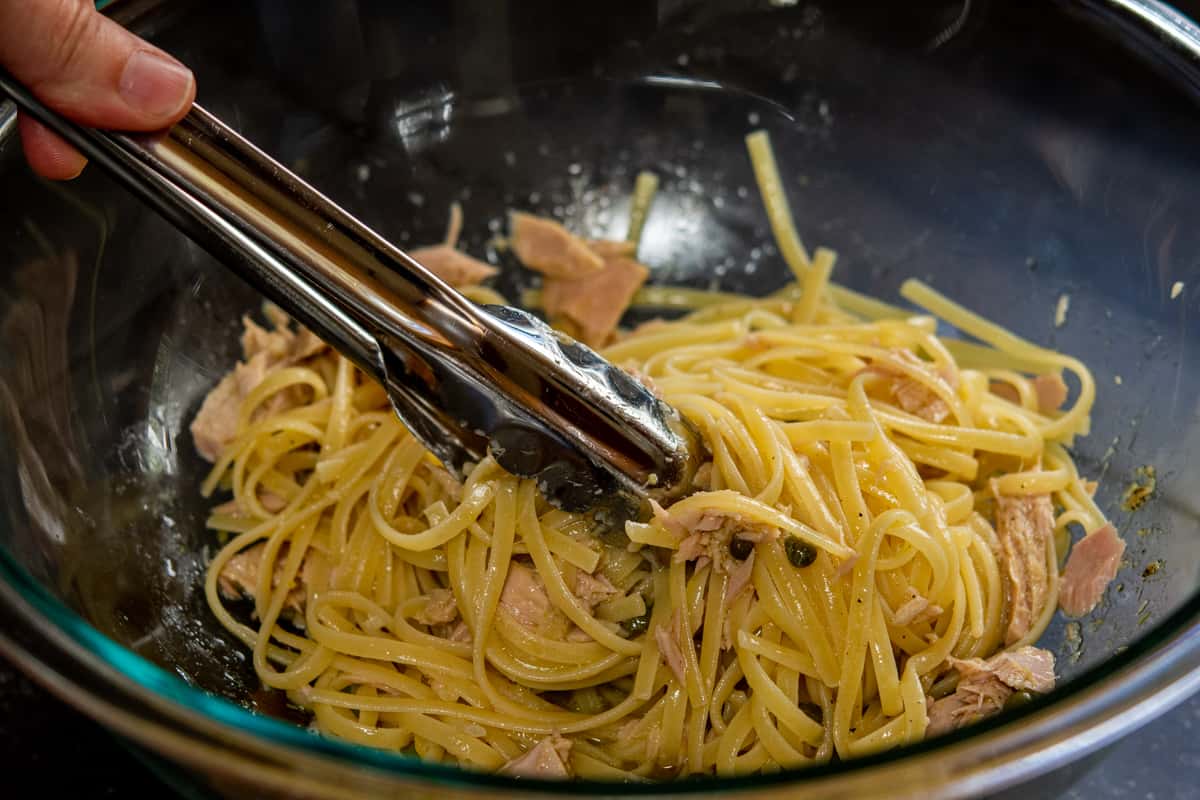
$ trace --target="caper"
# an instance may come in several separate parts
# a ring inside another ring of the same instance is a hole
[[[631,636],[635,636],[647,631],[649,627],[651,615],[649,609],[647,612],[639,616],[628,619],[621,623],[624,630]]]
[[[730,541],[729,547],[730,555],[735,559],[739,561],[743,561],[748,558],[754,548],[754,544],[748,540],[734,536]]]
[[[806,567],[812,564],[815,560],[817,556],[817,550],[810,545],[797,537],[791,536],[785,542],[785,551],[789,561],[792,565],[798,568]]]
[[[1005,710],[1013,710],[1024,706],[1030,703],[1035,699],[1036,695],[1028,690],[1016,691],[1006,699],[1004,706]]]

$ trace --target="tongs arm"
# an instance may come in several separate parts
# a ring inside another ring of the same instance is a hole
[[[82,128],[55,114],[0,70],[0,87],[24,109],[65,139],[386,387],[397,414],[446,466],[459,470],[491,453],[507,470],[538,477],[546,494],[565,508],[609,507],[620,516],[650,498],[665,499],[685,490],[698,463],[699,443],[681,417],[626,374],[586,348],[559,335],[528,314],[513,309],[477,306],[198,105],[170,130],[152,135],[117,133]]]

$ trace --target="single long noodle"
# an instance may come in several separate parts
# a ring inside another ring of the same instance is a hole
[[[594,537],[590,520],[549,507],[529,481],[508,476],[487,458],[457,483],[391,415],[383,392],[332,351],[277,372],[244,400],[237,437],[216,463],[203,492],[231,489],[241,511],[215,510],[208,525],[234,535],[211,562],[206,597],[218,619],[251,649],[259,676],[312,714],[317,730],[369,746],[409,750],[423,758],[494,771],[550,734],[572,739],[571,767],[580,776],[611,779],[759,771],[869,753],[919,739],[925,733],[927,695],[948,672],[947,657],[991,656],[1004,640],[1006,594],[990,515],[991,493],[1048,492],[1059,509],[1057,544],[1046,553],[1049,601],[1022,642],[1036,641],[1052,615],[1067,524],[1098,528],[1104,520],[1064,446],[1086,430],[1096,385],[1082,363],[1019,339],[914,281],[905,285],[904,296],[984,343],[940,340],[933,321],[828,283],[835,256],[820,248],[810,260],[795,231],[765,134],[747,140],[772,226],[797,282],[765,299],[704,298],[689,317],[634,332],[603,353],[651,385],[699,429],[713,456],[700,490],[648,521],[628,525],[629,546]],[[225,607],[218,580],[230,561],[261,541],[253,621]],[[1050,414],[1037,410],[1030,372],[1065,369],[1075,373],[1082,387],[1070,410]],[[523,620],[505,599],[509,583],[531,574],[546,606],[540,620]],[[946,418],[935,421],[903,409],[891,391],[898,379],[945,406]],[[580,573],[602,578],[613,590],[595,605],[579,595]],[[900,620],[898,609],[912,597],[924,598],[937,613]],[[674,558],[697,529],[708,533],[702,558]],[[283,392],[307,398],[273,414],[258,411]],[[727,554],[738,534],[756,537],[746,562]],[[303,588],[303,613],[288,621],[284,612],[296,584]],[[1010,402],[989,391],[990,379],[1010,384],[1021,402]],[[653,289],[645,296],[666,306],[689,293]],[[792,560],[797,543],[808,549],[809,565]],[[635,240],[644,220],[644,201],[630,231]],[[270,495],[283,505],[271,512],[262,500]],[[747,588],[732,595],[736,573]]]

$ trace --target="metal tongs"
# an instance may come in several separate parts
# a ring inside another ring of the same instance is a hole
[[[21,108],[76,147],[181,230],[385,386],[396,414],[442,463],[458,474],[489,454],[508,472],[537,479],[543,494],[558,507],[572,511],[593,510],[601,522],[611,525],[645,514],[649,499],[666,502],[687,491],[700,461],[700,442],[680,415],[622,370],[523,311],[509,307],[476,305],[198,105],[170,130],[146,136],[82,128],[50,110],[1,69],[0,88]]]

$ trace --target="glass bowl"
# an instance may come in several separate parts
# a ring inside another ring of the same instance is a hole
[[[196,456],[186,428],[202,397],[235,359],[240,315],[260,302],[250,289],[93,169],[69,185],[39,182],[23,167],[9,116],[0,116],[0,401],[6,457],[0,470],[0,651],[64,698],[225,796],[362,797],[402,791],[443,797],[520,792],[591,794],[748,792],[806,797],[959,797],[1003,789],[1064,768],[1150,720],[1200,685],[1200,563],[1198,425],[1200,254],[1200,168],[1193,147],[1200,121],[1188,93],[1199,84],[1195,28],[1165,5],[1133,2],[910,4],[886,12],[873,3],[630,1],[570,8],[549,2],[331,3],[298,9],[265,0],[243,4],[118,2],[111,12],[195,67],[203,103],[401,246],[440,240],[451,201],[463,203],[467,250],[482,255],[510,206],[551,215],[592,236],[621,236],[635,173],[652,168],[663,182],[645,233],[643,253],[656,283],[766,294],[788,279],[771,239],[741,137],[754,128],[770,130],[802,236],[839,251],[838,281],[893,302],[901,280],[913,275],[1020,334],[1085,359],[1100,383],[1092,433],[1075,450],[1082,472],[1100,479],[1099,501],[1127,541],[1126,561],[1101,607],[1080,622],[1056,621],[1042,642],[1058,656],[1061,687],[1045,699],[944,738],[860,760],[759,777],[636,786],[539,784],[474,774],[310,735],[259,689],[247,656],[211,617],[203,600],[202,573],[213,547],[197,487],[207,466]],[[1122,493],[1148,466],[1156,469],[1155,494],[1141,509],[1122,510]],[[511,299],[527,286],[511,271],[498,286]]]

